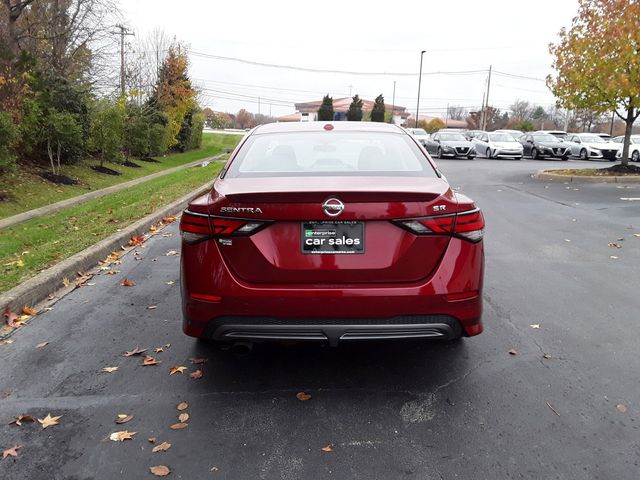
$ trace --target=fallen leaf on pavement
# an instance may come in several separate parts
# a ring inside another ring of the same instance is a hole
[[[172,281],[168,281],[164,283],[167,285],[172,285],[176,282]]]
[[[144,242],[144,238],[143,236],[139,236],[133,235],[135,236],[132,236],[128,243],[129,246],[136,246],[140,245]]]
[[[519,353],[514,349],[512,349],[507,352],[511,355],[516,355]]]
[[[560,416],[560,415],[549,402],[546,402],[547,405],[553,412],[554,413],[558,416]]]
[[[2,452],[2,458],[3,460],[10,456],[15,457],[17,457],[17,450],[21,448],[23,446],[19,445],[7,449]]]
[[[185,371],[187,367],[183,366],[175,366],[170,368],[170,375],[172,375],[176,373],[181,373],[181,374]]]
[[[188,403],[186,402],[181,402],[181,403],[176,406],[178,407],[176,407],[178,411],[182,411],[188,408]]]
[[[123,414],[118,414],[116,420],[115,418],[115,423],[118,424],[123,424],[128,422],[133,419],[133,415]]]
[[[208,361],[208,358],[205,358],[193,357],[189,359],[190,363],[195,364],[202,364]]]
[[[607,244],[609,245],[607,246],[614,248],[618,248],[619,250],[623,246],[617,243],[611,242]]]
[[[192,379],[198,379],[202,378],[203,374],[203,370],[199,369],[193,372],[189,374]]]
[[[565,242],[569,243],[572,241],[569,239],[564,239]]]
[[[43,430],[50,426],[57,425],[58,425],[58,421],[62,416],[63,415],[51,417],[50,413],[43,419],[38,419],[38,421],[42,426]]]
[[[181,422],[179,423],[177,423],[170,426],[171,429],[176,430],[183,429],[187,427],[188,425],[187,423]]]
[[[4,340],[0,340],[0,345],[10,344],[14,343],[14,340],[12,339],[6,339]]]
[[[137,347],[133,349],[133,350],[125,352],[123,355],[125,357],[130,357],[135,355],[139,355],[147,351],[148,350],[147,348],[141,349]]]
[[[164,477],[165,476],[169,475],[171,471],[170,470],[167,466],[161,465],[156,465],[158,466],[154,466],[150,467],[150,472],[156,476]]]
[[[119,367],[115,366],[117,367],[103,367],[101,371],[105,373],[112,373],[118,370]]]
[[[157,306],[155,305],[150,305],[146,307],[148,310],[152,310],[157,309]]]
[[[175,222],[176,218],[175,216],[167,216],[162,218],[162,223],[167,224]]]
[[[311,399],[312,398],[310,394],[308,394],[303,391],[296,393],[296,398],[301,401],[306,401]]]
[[[538,324],[530,324],[530,327],[534,329],[539,329],[540,327],[540,325]]]
[[[146,354],[143,360],[142,366],[148,366],[157,365],[161,363],[161,361],[156,360],[154,357],[147,355]]]
[[[162,443],[154,447],[152,450],[153,453],[164,451],[169,450],[167,449],[171,448],[171,444],[167,442],[162,442]]]
[[[34,347],[40,349],[45,347],[50,342],[46,341],[44,342],[39,343]]]
[[[634,233],[634,235],[633,233],[634,237],[640,238],[640,233]]]
[[[189,414],[187,413],[181,413],[178,417],[178,418],[181,423],[183,423],[187,422],[189,418]]]
[[[130,432],[126,430],[124,431],[119,431],[111,433],[109,437],[112,441],[116,441],[122,442],[126,440],[131,440],[133,437],[137,432]]]
[[[154,349],[155,353],[160,353],[164,352],[164,351],[163,347],[158,347]]]
[[[149,440],[148,441],[153,444],[154,443],[155,443],[157,439],[155,438],[157,437],[151,437],[147,439]]]
[[[619,257],[617,256],[612,255],[608,258],[613,259],[619,259]]]
[[[126,278],[121,282],[121,285],[127,287],[131,287],[136,286],[136,283]]]
[[[333,452],[334,450],[333,446],[334,445],[330,444],[326,446],[321,448],[322,451],[327,452]]]
[[[35,422],[35,418],[33,416],[29,415],[20,415],[13,421],[9,423],[11,424],[15,424],[18,426],[22,426],[23,421],[24,422]]]
[[[165,252],[165,256],[175,256],[179,254],[180,253],[174,250],[171,250],[166,253]]]
[[[66,277],[64,277],[62,282],[64,287],[68,287],[70,284],[70,282],[68,278]]]
[[[33,316],[37,315],[38,312],[33,308],[25,305],[25,306],[22,307],[22,312],[26,315]]]
[[[621,413],[625,413],[627,409],[625,405],[623,404],[618,404],[616,407],[617,410]]]
[[[15,322],[19,318],[17,314],[11,310],[9,306],[6,306],[3,315],[4,316],[6,320],[5,320],[7,325],[12,328],[16,328],[20,326],[20,325]]]
[[[552,358],[550,354],[544,354],[543,357],[545,359],[550,359]]]

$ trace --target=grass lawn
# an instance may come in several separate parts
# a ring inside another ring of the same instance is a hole
[[[36,173],[19,168],[14,172],[0,176],[0,190],[7,191],[10,197],[9,201],[0,202],[0,219],[75,196],[123,182],[200,159],[216,155],[234,147],[242,137],[235,135],[203,133],[202,148],[182,153],[169,155],[157,158],[161,163],[152,163],[132,160],[142,168],[127,167],[106,162],[105,166],[122,173],[119,177],[96,172],[89,167],[100,164],[94,160],[89,160],[80,165],[63,166],[62,173],[79,181],[79,185],[67,186],[54,184],[42,178]]]
[[[0,292],[7,291],[41,271],[105,238],[120,229],[149,214],[215,178],[222,166],[222,162],[213,162],[206,167],[196,166],[145,182],[139,185],[42,217],[33,219],[7,229],[0,231]]]

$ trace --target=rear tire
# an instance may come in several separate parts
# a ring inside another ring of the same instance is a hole
[[[580,156],[581,160],[586,161],[587,161],[589,157],[587,152],[586,149],[582,149],[580,152]]]
[[[633,152],[631,156],[631,160],[636,162],[640,162],[640,150],[637,150]]]
[[[436,158],[441,159],[442,159],[442,150],[439,146],[437,149],[436,156]]]
[[[531,156],[533,160],[537,160],[539,159],[538,152],[536,148],[532,148],[531,152]]]

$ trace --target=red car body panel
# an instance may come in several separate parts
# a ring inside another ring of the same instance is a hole
[[[446,316],[456,320],[467,337],[481,333],[482,291],[484,264],[483,242],[451,234],[418,234],[398,224],[399,220],[436,216],[454,218],[459,212],[476,212],[474,203],[463,195],[455,194],[444,179],[406,176],[335,176],[244,178],[225,178],[216,181],[211,192],[191,202],[186,214],[213,230],[220,217],[239,219],[240,224],[256,221],[261,227],[247,235],[218,235],[198,242],[183,241],[181,261],[181,284],[185,334],[197,337],[208,336],[222,319],[266,318],[289,325],[302,321],[335,322],[370,321],[376,324],[392,318]],[[322,208],[323,202],[333,196],[346,205],[338,220],[364,222],[364,254],[304,254],[301,249],[301,222],[332,220]],[[189,231],[188,220],[182,219],[181,230]],[[321,129],[323,123],[297,129]],[[225,169],[232,163],[242,144],[232,155]],[[277,131],[292,127],[268,127]],[[428,164],[433,161],[421,149]]]

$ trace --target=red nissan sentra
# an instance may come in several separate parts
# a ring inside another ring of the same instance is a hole
[[[481,333],[482,293],[484,263],[483,242],[484,215],[468,197],[454,192],[423,148],[407,133],[395,125],[367,122],[272,123],[254,128],[236,148],[209,193],[191,202],[181,217],[180,228],[182,237],[181,284],[185,334],[225,342],[249,342],[271,340],[313,340],[335,345],[343,341],[381,339],[434,338],[452,340]]]

